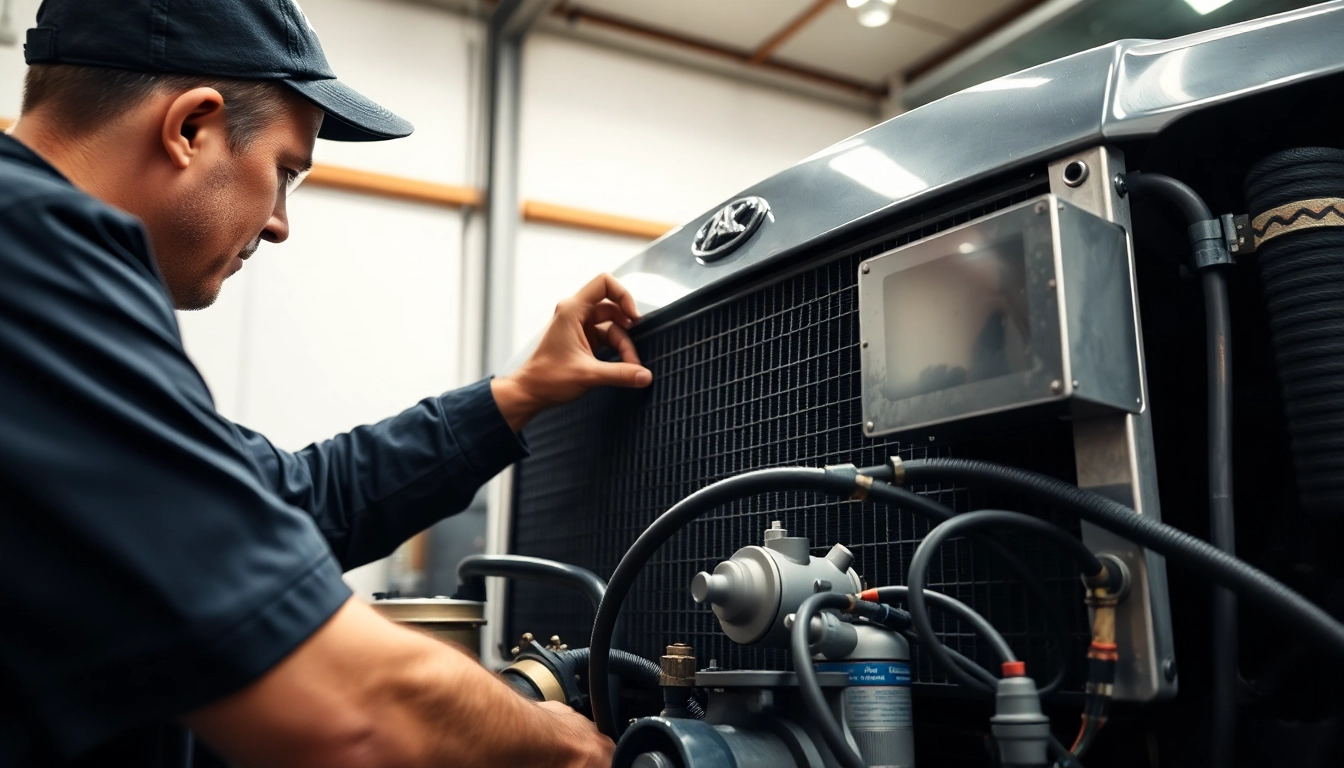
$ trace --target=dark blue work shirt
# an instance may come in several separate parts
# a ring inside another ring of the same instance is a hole
[[[77,190],[61,174],[14,139],[0,135],[0,585],[0,766],[173,765],[175,716],[245,687],[305,641],[350,596],[340,572],[388,555],[402,540],[466,506],[480,485],[526,452],[499,412],[486,381],[423,402],[397,416],[290,454],[218,414],[206,385],[183,349],[173,309],[139,221]]]

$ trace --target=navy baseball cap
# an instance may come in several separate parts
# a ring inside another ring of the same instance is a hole
[[[29,64],[72,64],[158,73],[283,82],[327,113],[318,137],[339,141],[375,141],[408,136],[414,126],[337,80],[326,59],[316,33],[295,0],[64,0],[44,0],[38,10],[36,27],[27,31],[25,58]]]

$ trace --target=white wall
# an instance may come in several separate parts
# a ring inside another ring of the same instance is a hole
[[[520,160],[522,197],[674,224],[685,223],[748,186],[782,170],[822,148],[868,128],[876,121],[872,115],[587,43],[548,34],[536,34],[527,40],[524,55]],[[646,244],[637,239],[569,231],[527,224],[519,237],[514,338],[516,348],[527,344],[544,326],[558,300],[571,293],[599,271],[614,269]]]
[[[293,449],[393,414],[423,398],[466,383],[460,369],[463,214],[440,207],[386,200],[306,186],[295,192],[289,206],[291,237],[284,245],[264,245],[226,287],[222,301],[206,311],[180,314],[186,346],[214,391],[222,413],[261,432],[282,447]],[[369,143],[317,142],[315,161],[453,184],[469,184],[470,102],[480,25],[456,15],[421,6],[385,0],[303,0],[304,11],[319,34],[329,62],[341,79],[416,125],[416,133],[404,140]],[[347,580],[365,597],[387,586],[387,563],[379,562],[347,574]]]

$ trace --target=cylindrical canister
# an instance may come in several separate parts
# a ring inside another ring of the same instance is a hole
[[[370,605],[384,617],[395,622],[416,628],[440,640],[464,647],[474,655],[479,656],[480,642],[480,627],[486,623],[484,616],[484,603],[473,601],[437,598],[397,598],[376,600]]]
[[[845,721],[866,764],[873,767],[910,768],[915,764],[908,640],[884,629],[866,626],[854,626],[859,632],[859,641],[854,651],[845,660],[816,662],[817,671],[842,672],[848,674],[848,687],[845,693]]]

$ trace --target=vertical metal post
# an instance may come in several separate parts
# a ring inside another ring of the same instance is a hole
[[[488,25],[489,94],[488,99],[489,111],[486,186],[486,212],[484,294],[484,318],[482,360],[487,373],[498,372],[511,355],[513,343],[513,318],[514,270],[517,233],[519,225],[518,160],[522,50],[524,39],[536,20],[549,10],[556,0],[502,0],[491,15]]]
[[[525,36],[538,19],[550,10],[557,0],[501,0],[488,22],[487,49],[488,117],[486,133],[485,218],[481,356],[482,374],[501,373],[513,350],[513,309],[516,239],[521,216],[518,188],[518,159],[522,50]],[[488,508],[486,528],[486,552],[508,552],[511,521],[512,469],[507,469],[488,486]],[[481,661],[487,668],[498,669],[509,662],[502,655],[506,589],[502,579],[487,578],[487,625],[483,628]]]

